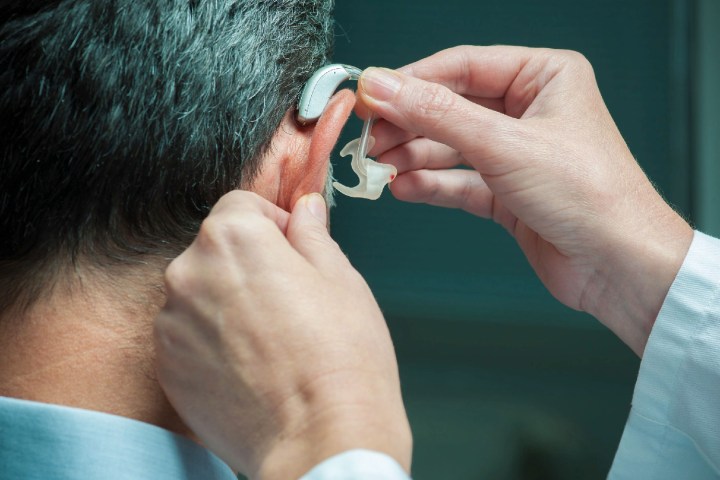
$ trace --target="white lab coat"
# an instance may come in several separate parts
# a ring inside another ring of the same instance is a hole
[[[696,231],[690,249],[655,322],[645,350],[633,398],[631,411],[609,475],[610,480],[695,480],[720,479],[720,241]],[[392,458],[384,454],[365,450],[351,450],[329,458],[311,470],[300,480],[409,480],[408,476]]]

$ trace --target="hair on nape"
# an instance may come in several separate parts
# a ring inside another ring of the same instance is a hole
[[[102,267],[144,261],[149,256],[171,259],[189,245],[213,204],[225,193],[252,179],[259,169],[259,161],[288,109],[293,106],[306,79],[328,60],[332,44],[332,0],[171,1],[167,0],[71,0],[52,2],[3,2],[0,32],[0,101],[2,142],[0,161],[0,315],[11,306],[25,308],[50,288],[58,273],[82,260]]]

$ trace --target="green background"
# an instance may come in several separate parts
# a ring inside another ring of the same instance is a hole
[[[500,226],[462,212],[398,202],[387,191],[377,203],[340,196],[332,217],[332,234],[371,286],[388,320],[398,353],[405,400],[415,437],[413,473],[414,479],[605,479],[627,416],[639,361],[624,345],[589,316],[564,308],[543,289],[512,239]],[[580,50],[593,64],[604,99],[636,158],[667,199],[690,218],[693,212],[690,115],[691,56],[695,2],[674,0],[444,0],[364,0],[359,2],[337,1],[335,61],[364,68],[371,65],[397,67],[448,47],[461,44],[515,44]],[[347,161],[334,154],[337,179],[346,184],[356,182]],[[338,147],[359,136],[361,123],[353,118],[344,131]]]

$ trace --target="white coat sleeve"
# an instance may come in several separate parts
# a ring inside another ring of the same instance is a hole
[[[393,458],[383,453],[360,449],[356,449],[341,453],[327,459],[316,466],[309,472],[299,480],[410,480],[409,476]]]
[[[631,411],[609,476],[611,480],[628,479],[668,480],[687,479],[699,480],[720,478],[720,241],[696,231],[689,252],[667,296],[651,332],[642,360],[633,398]]]

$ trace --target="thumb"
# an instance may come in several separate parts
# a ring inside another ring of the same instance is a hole
[[[290,216],[286,235],[289,242],[303,257],[320,270],[334,269],[338,262],[338,256],[347,261],[336,243],[330,236],[327,227],[327,208],[323,197],[317,193],[313,193],[304,196],[297,200]]]
[[[472,102],[443,85],[419,79],[390,69],[372,67],[365,69],[359,80],[358,94],[363,103],[380,116],[399,127],[413,133],[447,145],[458,151],[479,170],[483,170],[476,162],[492,156],[498,148],[503,148],[500,141],[505,133],[515,128],[515,119]]]

